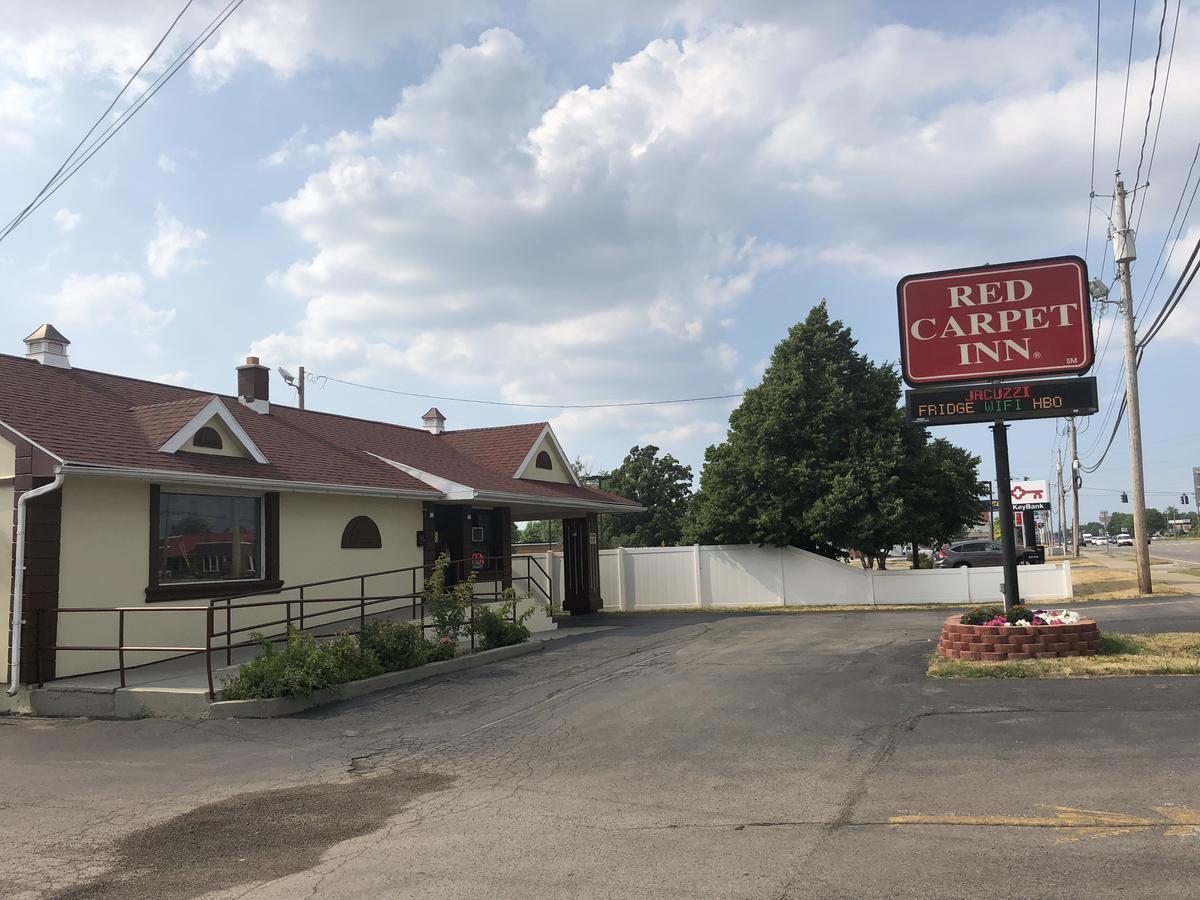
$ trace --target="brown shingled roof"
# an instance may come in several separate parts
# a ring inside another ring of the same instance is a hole
[[[633,505],[621,498],[590,488],[513,478],[513,474],[546,423],[431,434],[425,430],[272,404],[270,415],[259,415],[231,397],[93,371],[43,366],[33,360],[0,354],[0,420],[68,463],[278,481],[419,492],[435,498],[441,494],[421,480],[378,459],[372,453],[486,493],[514,495],[535,500],[560,502],[583,501]],[[263,465],[246,459],[185,452],[161,453],[158,448],[201,410],[216,395],[269,462]]]

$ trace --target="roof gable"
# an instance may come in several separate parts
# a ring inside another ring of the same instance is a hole
[[[555,482],[580,486],[578,477],[550,426],[547,422],[541,433],[513,472],[513,478]],[[550,464],[549,470],[539,465],[544,452]]]
[[[248,456],[256,462],[263,465],[268,464],[268,459],[233,416],[219,397],[214,396],[205,404],[158,449],[162,453],[175,453],[188,447],[199,430],[209,425],[214,419],[220,421]],[[163,404],[171,407],[176,404]]]

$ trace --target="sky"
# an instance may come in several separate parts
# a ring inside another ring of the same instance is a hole
[[[823,297],[876,362],[899,359],[894,285],[906,274],[1063,254],[1086,255],[1092,274],[1111,282],[1114,268],[1105,232],[1117,163],[1131,188],[1143,162],[1132,218],[1139,230],[1134,299],[1147,319],[1157,312],[1200,234],[1200,209],[1183,226],[1172,256],[1170,227],[1200,136],[1200,3],[1169,0],[1149,129],[1145,129],[1162,5],[1103,2],[1096,78],[1096,4],[754,0],[445,2],[246,0],[207,44],[96,156],[0,245],[0,352],[23,353],[22,337],[47,320],[70,337],[73,365],[232,393],[236,365],[251,353],[270,365],[393,390],[512,403],[582,405],[737,393],[760,380],[774,344]],[[129,78],[184,3],[50,1],[0,6],[0,202],[5,222],[29,202]],[[633,445],[653,443],[700,471],[705,447],[722,439],[734,400],[603,409],[519,408],[437,400],[452,429],[549,419],[568,452],[597,471],[617,465]],[[1148,505],[1163,507],[1190,493],[1200,426],[1190,391],[1200,333],[1200,299],[1186,298],[1140,365]],[[1086,466],[1101,458],[1121,391],[1121,333],[1113,306],[1096,309],[1101,413],[1082,425],[1078,446]],[[308,386],[308,407],[416,426],[431,401],[318,380]],[[1061,422],[1015,422],[1009,433],[1014,477],[1052,478]],[[1125,427],[1081,492],[1083,517],[1125,509],[1118,497],[1130,484]],[[135,96],[225,5],[194,0],[128,96]],[[991,437],[985,425],[955,425],[936,432],[982,456],[981,477],[994,477]],[[272,400],[294,403],[294,390],[273,377]]]

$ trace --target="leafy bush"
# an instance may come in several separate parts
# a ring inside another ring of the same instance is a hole
[[[362,633],[362,643],[365,650],[374,654],[385,671],[398,671],[415,667],[424,664],[430,658],[431,646],[424,638],[420,627],[409,622],[380,620],[368,623]]]
[[[445,576],[449,561],[447,554],[442,554],[437,559],[430,575],[426,580],[422,594],[422,602],[433,621],[436,636],[440,645],[454,644],[469,631],[469,611],[474,601],[475,573],[471,573],[468,578],[456,584],[451,588],[446,587]]]
[[[516,609],[519,600],[528,599],[528,595],[520,596],[511,588],[506,588],[502,595],[502,601],[496,609],[486,605],[479,605],[475,611],[474,624],[474,631],[479,640],[479,649],[486,650],[522,643],[529,639],[530,631],[524,624],[534,611],[532,607],[517,616]]]
[[[961,624],[980,625],[997,617],[1004,617],[1005,613],[1003,607],[993,606],[982,606],[971,609],[960,618]]]
[[[262,648],[259,655],[244,665],[237,675],[226,679],[222,686],[222,697],[228,700],[263,699],[287,696],[305,695],[350,681],[382,674],[383,668],[375,654],[364,648],[354,634],[341,634],[326,642],[319,642],[313,637],[289,627],[285,646],[279,649],[259,633],[250,635]]]
[[[447,637],[441,637],[434,641],[427,642],[427,661],[431,662],[447,660],[452,658],[456,655],[457,647],[456,642],[451,640]]]

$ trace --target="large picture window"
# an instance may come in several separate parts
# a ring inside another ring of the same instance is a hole
[[[159,498],[158,533],[158,585],[258,579],[263,579],[263,518],[262,499],[258,497],[170,493],[163,491]]]

